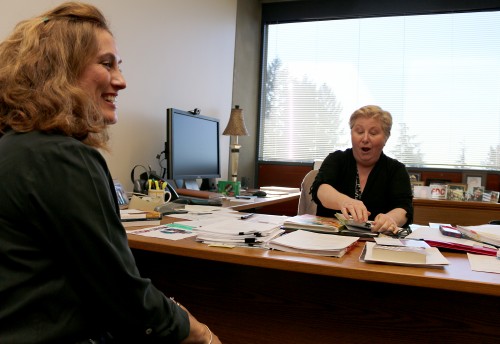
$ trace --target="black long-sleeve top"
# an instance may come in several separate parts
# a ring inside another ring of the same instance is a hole
[[[120,222],[118,205],[112,179],[104,159],[97,150],[69,137],[32,132],[23,134],[10,131],[0,138],[0,343],[71,343],[107,332],[126,342],[149,343],[159,342],[178,343],[189,334],[189,323],[187,313],[154,287],[149,279],[141,277],[129,248],[125,231]],[[166,265],[165,274],[169,273]]]
[[[386,213],[395,208],[401,208],[406,210],[407,221],[404,226],[411,224],[413,220],[413,197],[408,173],[404,164],[381,153],[382,154],[370,173],[360,200],[364,203],[370,213],[369,219],[373,220],[379,213]],[[357,170],[356,162],[351,148],[344,151],[336,151],[329,154],[322,164],[315,180],[311,188],[311,193],[314,201],[318,204],[317,209],[317,215],[324,216],[333,217],[335,213],[340,212],[340,208],[336,210],[325,208],[316,195],[321,184],[329,184],[338,191],[352,198],[355,197],[356,180]]]

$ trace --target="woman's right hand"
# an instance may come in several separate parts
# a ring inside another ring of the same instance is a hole
[[[346,195],[341,193],[334,188],[328,184],[323,184],[319,187],[317,195],[323,206],[330,209],[336,210],[339,209],[346,219],[352,218],[355,222],[367,222],[370,214],[363,202],[359,200],[356,200]]]
[[[341,203],[341,211],[345,218],[349,219],[351,216],[354,221],[359,222],[364,222],[368,221],[368,218],[370,214],[363,202],[359,200],[349,198]]]

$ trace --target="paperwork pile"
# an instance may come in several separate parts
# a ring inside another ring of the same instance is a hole
[[[359,238],[357,237],[338,236],[301,230],[296,230],[296,231],[288,233],[270,241],[269,248],[288,252],[303,253],[325,256],[342,257],[349,249],[355,245]]]
[[[500,225],[484,224],[485,225],[471,226],[457,226],[457,230],[461,232],[463,236],[471,239],[476,241],[492,245],[500,248]]]
[[[412,233],[406,237],[408,239],[423,240],[431,246],[441,248],[472,253],[486,255],[495,256],[497,251],[495,247],[478,241],[469,239],[465,237],[455,237],[443,235],[438,228],[426,227],[423,226],[416,229],[414,229]]]
[[[246,247],[265,247],[266,243],[285,231],[280,228],[287,217],[282,216],[259,214],[240,213],[227,208],[193,205],[186,205],[185,209],[186,213],[172,215],[182,221],[172,222],[159,226],[131,231],[127,233],[139,235],[171,240],[180,240],[188,237],[195,236],[197,241],[214,246],[233,247],[239,246]]]
[[[285,231],[280,228],[285,218],[286,217],[261,214],[256,214],[251,216],[243,215],[240,213],[237,218],[224,218],[214,222],[208,221],[194,221],[188,224],[193,225],[193,231],[197,233],[196,240],[212,246],[216,246],[233,247],[237,246],[248,247],[265,247],[268,242],[280,235]]]

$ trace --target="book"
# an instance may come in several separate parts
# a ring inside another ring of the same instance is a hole
[[[334,234],[346,236],[351,236],[365,238],[371,238],[376,237],[380,234],[378,233],[371,232],[369,228],[360,228],[353,226],[344,226],[339,219],[308,214],[302,214],[291,217],[284,221],[283,226],[284,229],[300,229],[322,233]]]
[[[355,245],[359,238],[355,237],[348,237],[332,235],[301,230],[297,230],[283,235],[270,241],[268,245],[269,248],[287,252],[299,253],[303,253],[323,256],[342,257],[350,249]]]
[[[308,214],[303,214],[291,217],[285,220],[283,224],[283,228],[288,229],[300,229],[318,232],[321,233],[338,233],[342,225],[338,219]]]
[[[120,217],[122,225],[126,228],[130,227],[143,226],[157,226],[161,224],[162,213],[154,211],[143,211],[132,209],[127,209],[125,210],[120,210]]]
[[[484,224],[485,225],[471,226],[457,226],[456,229],[461,232],[463,236],[470,239],[498,247],[500,247],[500,225]]]
[[[363,250],[360,256],[360,261],[371,263],[378,263],[420,267],[442,267],[449,264],[448,260],[442,255],[438,248],[427,245],[426,246],[416,246],[426,242],[422,242],[402,239],[383,238],[401,242],[399,245],[391,244],[392,245],[381,244],[374,242],[366,242]]]
[[[374,245],[372,253],[372,257],[377,260],[390,261],[395,261],[406,263],[412,263],[425,264],[427,261],[427,254],[425,248],[411,247],[389,246],[381,245]]]

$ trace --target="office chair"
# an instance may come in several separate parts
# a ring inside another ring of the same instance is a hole
[[[317,204],[312,200],[312,197],[309,192],[312,184],[314,181],[319,170],[310,170],[306,175],[303,180],[301,184],[301,193],[299,198],[298,209],[297,215],[308,214],[316,215]]]

